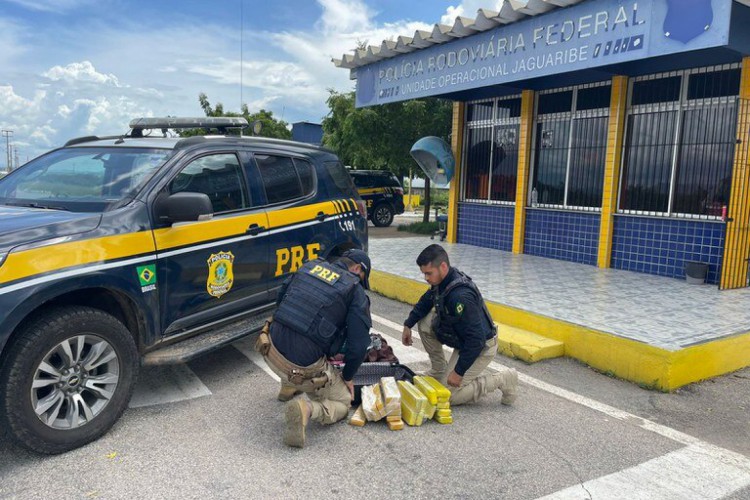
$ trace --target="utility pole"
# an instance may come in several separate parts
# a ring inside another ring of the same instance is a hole
[[[1,130],[0,133],[5,137],[6,141],[6,160],[7,170],[9,173],[12,169],[12,159],[10,145],[10,138],[13,134],[13,130]]]

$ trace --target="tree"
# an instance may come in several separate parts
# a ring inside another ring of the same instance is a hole
[[[259,136],[286,139],[291,139],[291,132],[288,128],[288,123],[282,120],[278,120],[273,116],[273,112],[262,109],[259,111],[251,114],[246,104],[242,104],[241,113],[225,111],[222,104],[218,103],[212,107],[205,93],[199,93],[199,104],[207,117],[218,117],[222,116],[233,117],[244,117],[251,124],[258,119],[262,123],[262,127]],[[203,135],[207,132],[203,130],[186,130],[181,133],[181,136]],[[231,130],[228,133],[238,134],[240,132]]]
[[[430,135],[437,136],[449,141],[451,127],[452,105],[450,101],[433,98],[418,99],[363,108],[355,108],[354,92],[340,93],[329,89],[329,97],[327,101],[330,111],[322,122],[324,133],[323,144],[334,150],[345,164],[372,169],[390,170],[402,177],[408,175],[414,161],[409,154],[412,145],[422,137]],[[429,179],[425,181],[425,208],[424,221],[429,220],[430,199],[429,195],[430,189]],[[422,173],[418,172],[419,177],[425,177]]]

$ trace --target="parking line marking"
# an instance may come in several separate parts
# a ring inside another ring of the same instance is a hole
[[[527,375],[519,373],[519,381],[543,391],[604,414],[615,419],[626,421],[633,425],[662,436],[700,451],[702,455],[743,470],[750,485],[750,459],[741,454],[711,444],[672,428],[654,422],[649,420],[548,383]],[[402,332],[403,326],[385,318],[372,314],[372,320],[397,332]],[[394,339],[397,341],[391,344],[397,357],[401,357],[407,347],[397,344],[399,339]],[[488,366],[495,370],[500,370],[508,367],[494,361]],[[419,339],[419,333],[412,328],[412,335],[413,339]],[[450,348],[445,348],[445,352],[451,352]],[[423,357],[428,360],[426,352]]]
[[[260,368],[275,380],[280,383],[280,377],[269,368],[261,355],[255,351],[254,343],[248,336],[233,343],[232,345],[236,348],[253,363]]]
[[[690,445],[632,467],[563,489],[537,500],[578,500],[582,498],[600,498],[630,500],[672,499],[693,500],[720,499],[750,485],[750,475],[746,464],[727,463],[722,457],[710,452],[699,446]]]
[[[177,402],[207,396],[212,394],[208,387],[204,385],[198,376],[185,364],[158,366],[144,368],[129,404],[129,408],[137,408]]]

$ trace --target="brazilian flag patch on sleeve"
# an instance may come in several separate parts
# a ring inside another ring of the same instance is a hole
[[[457,302],[455,310],[456,310],[456,314],[457,316],[461,316],[464,310],[464,306],[461,302]]]

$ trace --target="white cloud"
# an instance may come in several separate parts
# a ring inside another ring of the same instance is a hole
[[[97,0],[6,0],[6,1],[17,4],[30,10],[48,12],[63,12],[87,5],[92,4]]]
[[[361,31],[366,29],[372,24],[370,20],[373,14],[364,2],[360,0],[317,0],[323,10],[320,22],[321,28],[324,34]]]
[[[91,82],[99,84],[108,84],[116,87],[120,87],[117,77],[111,74],[98,73],[90,61],[84,61],[77,63],[72,63],[65,66],[55,66],[42,75],[54,81],[64,80],[68,82]]]
[[[446,9],[446,13],[441,18],[441,23],[451,26],[454,24],[456,17],[461,16],[471,18],[475,18],[479,9],[484,8],[490,10],[499,11],[502,5],[504,0],[494,0],[494,2],[485,0],[465,0],[456,6],[450,6]]]

